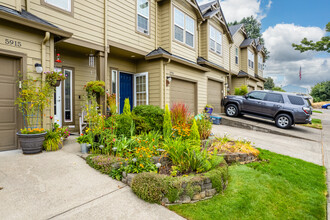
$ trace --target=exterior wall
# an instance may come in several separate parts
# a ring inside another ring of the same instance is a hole
[[[214,18],[210,20],[209,19],[209,23],[207,32],[209,33],[211,25],[222,34],[222,54],[220,55],[210,50],[209,45],[210,44],[207,45],[208,49],[207,48],[208,54],[208,59],[209,61],[224,67],[225,69],[229,70],[229,51],[230,45],[229,40],[227,35],[223,29],[221,24]],[[208,37],[209,37],[209,35],[208,33]],[[209,42],[209,40],[208,38],[208,42]]]
[[[255,62],[256,58],[256,53],[254,49],[249,46],[247,49],[248,50],[250,50],[254,55],[254,68],[250,68],[248,65],[248,51],[246,54],[246,60],[244,62],[246,63],[247,67],[247,73],[252,76],[255,76],[255,72],[256,66],[257,63]]]
[[[244,72],[248,72],[248,53],[247,48],[244,48],[239,51],[241,51],[240,56],[241,54],[240,60],[240,64],[241,70],[246,71]]]
[[[259,76],[263,77],[263,69],[260,70],[258,67],[259,62],[258,61],[258,57],[260,54],[263,58],[264,59],[263,53],[259,52],[256,57],[256,62],[257,60],[256,64],[257,62],[256,74]]]
[[[207,20],[201,24],[200,35],[201,36],[200,43],[201,41],[200,48],[200,56],[208,60],[209,41],[209,30],[208,26],[209,24],[209,20]]]
[[[226,95],[227,93],[225,85],[227,76],[228,74],[212,68],[210,68],[210,71],[205,74],[208,80],[209,79],[214,79],[212,80],[223,82],[223,95]]]
[[[170,73],[174,73],[172,77],[174,77],[185,80],[195,82],[197,82],[197,112],[201,112],[204,108],[207,103],[207,78],[204,72],[173,62],[169,63],[171,64],[167,64],[166,70],[166,74],[170,76]],[[166,87],[166,104],[170,105],[170,100],[169,93],[171,84],[168,84],[170,85]]]
[[[232,88],[233,88],[232,92],[234,95],[235,88],[238,88],[242,86],[242,85],[246,85],[247,84],[246,82],[246,78],[240,78],[234,77],[232,80]]]
[[[2,0],[1,3],[1,5],[5,6],[9,8],[15,9],[16,11],[16,0]]]
[[[263,88],[262,89],[263,91],[264,87],[264,83],[260,81],[258,82],[257,83],[257,87]]]
[[[256,81],[252,79],[247,79],[247,86],[249,87],[253,87],[253,90],[257,90],[257,81]]]
[[[172,34],[172,48],[171,53],[189,60],[195,62],[196,62],[198,55],[198,46],[199,48],[198,41],[199,41],[197,29],[197,14],[194,8],[185,1],[182,1],[174,0],[172,6],[171,10],[172,20],[171,24]],[[183,12],[187,15],[194,19],[195,25],[194,44],[194,48],[191,47],[187,45],[176,40],[175,41],[174,34],[174,7],[175,7]]]
[[[156,10],[156,1],[150,0],[149,29],[149,35],[144,34],[137,31],[137,1],[135,0],[125,1],[127,0],[109,0],[108,17],[108,38],[111,41],[144,51],[147,53],[155,49],[156,44],[155,40]]]
[[[235,34],[233,38],[234,43],[233,44],[231,48],[231,55],[230,59],[231,65],[231,71],[234,73],[238,74],[238,73],[242,68],[243,70],[243,61],[242,57],[243,55],[242,51],[240,47],[241,44],[244,40],[245,39],[243,35],[239,30],[238,33]],[[235,64],[235,55],[236,53],[235,48],[238,48],[239,54],[238,64]]]
[[[66,31],[73,33],[73,38],[86,41],[92,43],[99,45],[103,45],[104,41],[104,5],[103,1],[94,1],[78,0],[74,0],[74,4],[73,13],[71,14],[62,11],[62,10],[47,5],[41,4],[41,0],[30,0],[30,12],[35,15],[46,20],[51,23]]]
[[[54,52],[54,48],[50,45],[54,45],[54,40],[52,36],[46,44],[46,63],[42,63],[42,52],[42,47],[41,43],[44,38],[44,32],[39,31],[19,25],[14,24],[9,22],[0,21],[0,54],[2,49],[11,52],[24,54],[26,57],[26,63],[23,63],[24,66],[20,67],[24,70],[26,70],[21,73],[26,76],[37,77],[42,77],[42,74],[37,74],[34,67],[35,63],[41,63],[44,71],[49,71],[53,65],[53,60],[49,58]],[[45,109],[44,113],[47,117],[44,118],[44,127],[49,128],[51,123],[49,117],[51,114],[51,108],[49,109]],[[11,44],[6,44],[6,39],[12,40],[20,43],[21,46],[15,46]]]
[[[163,1],[158,3],[158,33],[157,37],[158,41],[158,46],[170,52],[171,52],[172,48],[171,49],[172,39],[172,29],[171,25],[173,22],[172,23],[171,8],[171,1]]]

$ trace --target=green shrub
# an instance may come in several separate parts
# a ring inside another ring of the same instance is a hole
[[[87,165],[88,164],[95,169],[100,171],[102,173],[106,174],[110,174],[112,169],[113,169],[112,166],[113,164],[118,163],[124,162],[124,160],[125,159],[112,156],[106,155],[91,155],[86,158]]]
[[[247,94],[248,93],[248,89],[246,85],[243,85],[239,88],[235,88],[235,95],[242,95],[242,96]]]
[[[130,138],[132,134],[132,126],[134,126],[133,120],[131,116],[132,115],[122,114],[121,115],[117,115],[116,118],[117,127],[115,132],[117,136],[121,136],[123,135],[125,137]]]
[[[159,203],[163,197],[167,192],[168,185],[166,182],[166,176],[155,173],[141,173],[134,178],[132,182],[132,189],[135,194],[140,198],[148,202],[157,203]]]
[[[125,115],[126,115],[130,116],[131,114],[131,108],[129,98],[126,98],[124,102],[123,113]]]
[[[162,132],[163,128],[164,114],[164,110],[157,106],[149,105],[138,105],[140,106],[136,106],[133,110],[133,112],[135,115],[143,117],[143,118],[150,128],[151,130],[160,131]]]
[[[200,135],[198,129],[198,127],[196,123],[196,120],[193,120],[193,123],[191,129],[190,138],[194,143],[199,144],[200,144]]]
[[[133,122],[134,120],[136,134],[139,135],[143,133],[147,133],[152,130],[148,123],[147,122],[144,117],[137,115],[133,113],[132,116]]]
[[[223,160],[220,165],[216,168],[209,171],[210,172],[205,173],[205,176],[209,178],[212,182],[212,187],[216,189],[218,193],[219,193],[223,192],[224,188],[224,187],[227,183],[229,176],[228,170],[228,166],[225,161],[226,160]]]
[[[200,139],[203,140],[204,140],[208,139],[211,133],[212,127],[212,123],[207,116],[203,114],[200,118],[196,120],[197,125],[198,127],[198,131],[200,135]]]
[[[165,138],[167,138],[171,136],[172,132],[172,128],[171,113],[169,110],[167,103],[165,107],[165,112],[163,124],[163,134]]]

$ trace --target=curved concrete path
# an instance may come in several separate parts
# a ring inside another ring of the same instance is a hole
[[[98,172],[87,165],[85,161],[77,155],[80,149],[78,144],[65,145],[62,150],[55,152],[45,152],[35,155],[24,155],[19,151],[10,151],[0,153],[0,187],[4,187],[0,191],[0,219],[112,219],[182,219],[181,217],[162,206],[145,202],[136,197],[129,187],[124,184]]]

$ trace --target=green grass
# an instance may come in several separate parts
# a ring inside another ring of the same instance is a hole
[[[316,113],[322,113],[320,114],[324,113],[322,111],[314,110],[311,112]]]
[[[326,189],[325,168],[305,161],[277,154],[264,150],[260,150],[260,158],[266,162],[257,162],[245,165],[234,165],[229,168],[230,176],[229,184],[224,193],[216,196],[211,199],[191,204],[170,206],[170,209],[189,219],[326,219]]]
[[[322,123],[321,119],[312,119],[312,124],[300,124],[303,126],[314,128],[318,129],[322,129]]]

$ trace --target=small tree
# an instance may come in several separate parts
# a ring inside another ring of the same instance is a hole
[[[190,139],[194,141],[194,143],[198,144],[199,146],[200,142],[200,135],[199,133],[197,124],[195,118],[193,121],[193,124],[191,128]]]
[[[169,108],[167,104],[166,104],[165,108],[165,112],[163,124],[163,134],[165,138],[170,137],[171,133],[172,133],[172,129],[171,112],[170,113]]]
[[[131,108],[129,98],[126,98],[124,103],[123,112],[124,115],[129,115],[130,117],[131,113]]]
[[[273,87],[272,90],[273,91],[286,92],[285,90],[284,90],[280,87]]]
[[[246,85],[243,85],[239,88],[235,88],[235,95],[246,95],[248,93],[248,89]]]
[[[272,90],[275,86],[275,84],[273,78],[269,77],[268,78],[267,76],[266,81],[264,84],[264,88],[267,90]]]
[[[315,102],[325,101],[329,101],[330,99],[330,81],[326,81],[319,83],[312,87],[311,95],[313,98]]]

